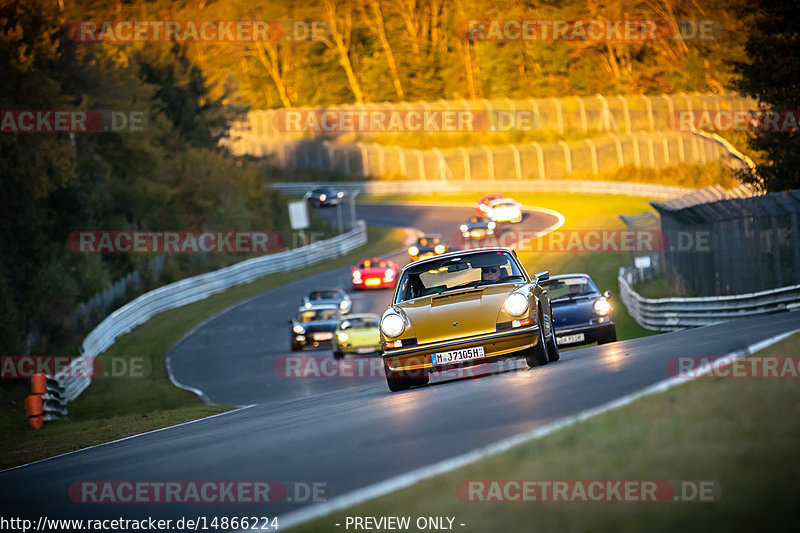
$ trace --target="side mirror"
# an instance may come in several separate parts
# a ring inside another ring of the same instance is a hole
[[[549,271],[540,271],[542,272],[538,272],[535,274],[535,278],[539,281],[545,281],[549,279]]]
[[[606,290],[603,294],[604,297],[606,298],[610,298],[612,296],[612,292],[610,290]]]

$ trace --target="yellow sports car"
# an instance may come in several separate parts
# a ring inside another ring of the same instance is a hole
[[[549,300],[540,283],[550,278],[548,271],[538,272],[532,280],[513,252],[506,248],[486,248],[477,250],[453,252],[411,263],[404,268],[397,283],[393,303],[383,315],[380,326],[387,383],[391,392],[429,383],[429,373],[457,367],[492,362],[508,357],[524,357],[530,367],[540,366],[559,359]]]
[[[374,314],[354,314],[340,320],[335,331],[333,342],[333,354],[336,359],[343,358],[345,354],[355,354],[380,353],[382,348],[379,329],[379,317]]]

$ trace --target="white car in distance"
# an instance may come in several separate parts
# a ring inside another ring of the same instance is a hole
[[[491,201],[489,205],[486,214],[489,219],[495,222],[505,222],[518,223],[522,221],[521,204],[510,198],[502,198]]]

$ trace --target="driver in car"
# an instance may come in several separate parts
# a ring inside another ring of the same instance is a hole
[[[501,267],[497,266],[487,266],[485,267],[481,267],[481,281],[498,281],[501,276]]]

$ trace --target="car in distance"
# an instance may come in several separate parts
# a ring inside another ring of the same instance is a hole
[[[504,198],[503,194],[496,193],[494,194],[483,195],[476,205],[475,210],[475,214],[478,216],[486,216],[487,211],[490,203],[494,200],[500,199]]]
[[[303,300],[303,306],[310,309],[312,306],[327,305],[335,305],[342,314],[348,314],[352,307],[352,301],[345,291],[339,288],[325,288],[311,291]]]
[[[449,251],[449,247],[442,239],[440,235],[436,234],[428,234],[419,237],[415,245],[409,246],[408,253],[412,262],[425,258],[443,254]]]
[[[329,186],[321,186],[313,189],[305,194],[305,200],[312,205],[317,207],[324,206],[333,206],[339,204],[344,196],[344,192],[336,188]]]
[[[411,263],[401,272],[392,303],[380,319],[384,367],[389,390],[397,391],[428,383],[430,373],[461,366],[492,362],[509,357],[523,357],[530,367],[543,365],[559,359],[550,305],[541,283],[548,278],[548,271],[538,272],[532,280],[512,250],[494,247],[475,250],[453,252]]]
[[[596,343],[600,344],[617,341],[613,312],[613,306],[609,299],[611,295],[610,291],[601,294],[593,280],[586,274],[579,273],[554,276],[541,283],[546,288],[552,308],[558,346],[566,346]]]
[[[380,353],[382,349],[379,327],[379,317],[375,314],[354,314],[340,318],[333,339],[333,354],[336,359],[342,358],[347,354],[355,354]]]
[[[521,204],[515,201],[511,198],[503,198],[490,201],[485,215],[491,220],[495,222],[506,222],[517,223],[522,221],[522,217]]]
[[[295,318],[290,320],[290,343],[292,351],[298,351],[307,346],[317,347],[324,344],[331,344],[339,321],[340,315],[338,307],[334,305],[320,305],[311,307],[300,307]]]
[[[484,216],[472,216],[465,223],[460,226],[461,235],[464,240],[477,239],[483,239],[494,234],[496,223]]]
[[[400,270],[398,265],[385,258],[371,258],[362,260],[357,266],[351,267],[352,285],[354,289],[381,288],[393,288]]]

